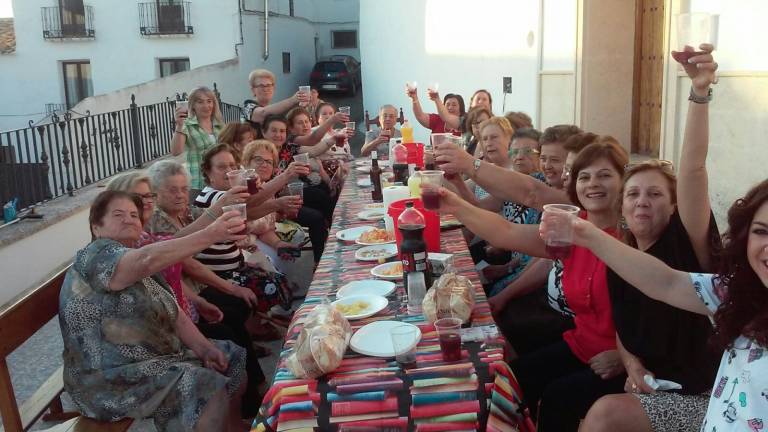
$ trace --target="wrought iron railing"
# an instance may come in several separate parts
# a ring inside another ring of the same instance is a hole
[[[191,24],[190,2],[184,1],[172,1],[164,0],[159,2],[146,2],[138,4],[139,12],[139,29],[141,34],[146,36],[159,35],[182,34],[193,34],[194,30]]]
[[[60,116],[53,113],[49,122],[34,124],[30,120],[28,128],[0,132],[0,202],[4,203],[15,197],[19,198],[19,210],[64,195],[72,195],[79,189],[128,169],[141,167],[147,162],[168,155],[175,125],[174,120],[175,98],[149,105],[138,106],[133,95],[127,109],[97,114],[80,115],[69,111]],[[221,109],[225,122],[236,122],[240,120],[240,107],[221,102]],[[187,96],[177,95],[178,100]],[[219,95],[214,83],[214,92]]]
[[[60,7],[42,7],[41,12],[43,35],[44,39],[92,38],[96,37],[93,25],[93,10],[91,6],[85,5],[82,11],[75,11]]]

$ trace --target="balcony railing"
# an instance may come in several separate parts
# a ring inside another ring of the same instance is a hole
[[[139,17],[140,33],[145,36],[184,34],[194,34],[193,27],[191,24],[190,2],[178,1],[163,1],[161,2],[147,2],[138,4],[139,10]]]
[[[174,121],[175,101],[171,99],[151,105],[138,106],[133,95],[127,109],[92,115],[77,116],[68,111],[62,116],[53,113],[49,123],[33,124],[26,128],[0,132],[0,202],[4,203],[15,197],[19,197],[19,210],[64,195],[74,195],[75,191],[88,185],[169,154],[175,125]],[[221,102],[221,111],[226,122],[239,122],[240,107]],[[214,92],[219,95],[214,83]]]
[[[60,7],[42,7],[41,11],[43,35],[44,39],[72,39],[95,38],[95,31],[93,25],[93,7],[85,5],[82,11],[75,11]]]

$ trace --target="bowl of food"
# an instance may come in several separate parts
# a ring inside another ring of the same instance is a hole
[[[355,259],[362,261],[374,261],[385,260],[393,257],[398,254],[397,247],[395,244],[390,243],[388,244],[384,244],[368,246],[358,249],[355,253]]]
[[[356,295],[342,298],[335,301],[331,304],[348,320],[353,320],[365,318],[372,316],[387,307],[389,302],[385,297],[372,295]]]

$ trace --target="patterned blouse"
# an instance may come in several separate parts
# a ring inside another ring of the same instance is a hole
[[[228,341],[212,341],[227,357],[229,367],[225,374],[203,367],[198,357],[184,345],[176,332],[175,325],[179,310],[171,290],[160,275],[146,277],[121,290],[110,290],[109,285],[119,262],[129,249],[112,239],[98,239],[77,253],[73,265],[66,275],[59,299],[59,318],[64,344],[64,388],[84,415],[103,421],[115,421],[120,419],[153,417],[157,429],[165,431],[186,431],[193,430],[205,405],[216,392],[225,388],[229,395],[233,395],[245,378],[245,350]]]
[[[201,170],[201,165],[203,156],[207,150],[215,145],[218,137],[223,125],[213,120],[213,132],[211,135],[200,126],[196,117],[189,117],[185,121],[181,132],[186,136],[186,159],[190,176],[190,188],[201,190],[205,185]]]

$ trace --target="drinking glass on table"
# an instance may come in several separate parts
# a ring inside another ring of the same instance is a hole
[[[706,13],[685,13],[677,15],[677,51],[684,53],[682,61],[687,61],[691,57],[704,53],[698,50],[701,44],[711,44],[713,48],[717,45],[718,37],[719,15]]]
[[[578,217],[579,207],[566,204],[548,204],[543,206],[544,212],[542,218],[546,220],[546,232],[544,232],[545,249],[548,255],[556,259],[563,259],[567,258],[571,255],[573,235],[573,229],[572,222],[575,217]]]
[[[461,338],[460,331],[462,320],[458,318],[442,318],[434,322],[434,324],[438,334],[443,360],[449,362],[453,362],[461,360]]]
[[[390,334],[395,355],[395,359],[403,369],[409,369],[416,366],[416,345],[412,342],[417,339],[417,334],[420,330],[417,327],[409,325],[401,325],[391,329]]]
[[[425,210],[438,210],[440,205],[439,191],[438,191],[442,183],[444,172],[440,170],[419,170],[421,182],[421,197]]]
[[[241,203],[239,204],[235,204],[222,207],[222,212],[225,213],[231,211],[237,211],[240,215],[244,222],[247,221],[247,208],[245,203]],[[245,228],[239,232],[234,234],[243,235],[247,233],[247,228]]]

